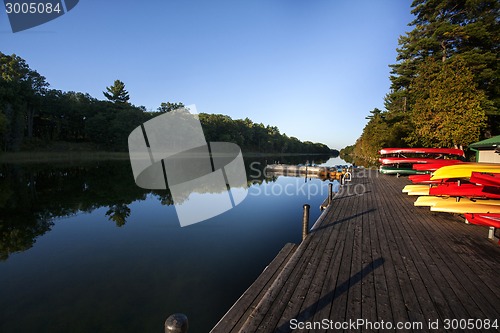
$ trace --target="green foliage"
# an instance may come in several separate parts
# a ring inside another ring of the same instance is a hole
[[[0,143],[2,143],[2,139],[4,136],[6,132],[8,124],[7,118],[4,113],[0,112]]]
[[[261,123],[253,123],[249,118],[233,120],[229,116],[218,114],[212,114],[200,113],[199,117],[207,142],[213,142],[217,141],[232,142],[238,144],[244,151],[248,151],[280,153],[298,153],[321,154],[330,154],[330,150],[328,146],[320,143],[313,143],[309,141],[303,142],[293,137],[289,137],[285,134],[281,134],[278,128],[274,126],[266,126]]]
[[[423,63],[429,60],[444,62],[456,55],[460,55],[471,72],[477,88],[485,92],[487,98],[491,101],[485,110],[488,116],[488,122],[491,130],[499,131],[498,116],[500,112],[500,68],[498,64],[498,56],[500,45],[500,26],[499,22],[500,4],[497,0],[471,0],[449,1],[415,0],[412,5],[415,18],[411,25],[415,28],[405,35],[400,37],[397,59],[398,63],[392,65],[391,86],[391,95],[396,94],[393,98],[410,97],[407,105],[412,105],[411,96],[405,93],[409,88]]]
[[[481,130],[485,128],[486,122],[486,116],[483,108],[488,102],[483,91],[477,89],[472,73],[467,67],[464,61],[459,56],[455,56],[443,63],[430,60],[422,65],[417,76],[410,87],[410,92],[415,95],[415,101],[411,114],[411,118],[414,125],[414,131],[409,135],[412,143],[425,146],[447,147],[458,146],[466,146],[479,140]]]
[[[45,78],[29,67],[23,59],[15,55],[9,56],[0,53],[0,142],[4,150],[19,150],[24,138],[32,138],[38,142],[66,141],[73,142],[91,142],[98,149],[126,151],[128,142],[128,135],[132,130],[146,121],[160,114],[184,107],[183,103],[163,102],[156,112],[147,112],[144,107],[137,107],[129,103],[129,95],[122,81],[116,80],[112,86],[106,88],[104,95],[109,101],[100,101],[87,94],[72,91],[64,92],[48,88]],[[325,144],[302,142],[296,138],[281,134],[278,127],[254,123],[249,118],[234,120],[224,115],[199,114],[207,141],[223,141],[236,143],[246,151],[289,153],[329,154],[330,150]]]
[[[157,111],[163,113],[170,112],[177,109],[185,107],[183,103],[180,103],[162,102],[160,106],[160,107],[157,108]]]
[[[15,150],[19,150],[24,137],[33,138],[34,120],[40,109],[41,102],[47,91],[48,84],[43,76],[28,66],[25,60],[16,55],[7,55],[0,52],[0,111],[4,120],[4,128],[1,140],[4,149]]]
[[[451,1],[413,0],[412,11],[416,18],[409,24],[414,28],[399,39],[397,63],[391,66],[391,90],[385,97],[385,111],[375,110],[366,119],[370,119],[349,155],[368,164],[375,163],[377,151],[381,148],[391,146],[409,146],[423,145],[432,147],[461,145],[465,146],[482,138],[500,133],[500,68],[497,63],[500,45],[500,3],[496,0],[465,0]]]
[[[355,146],[356,145],[352,145],[344,147],[340,151],[340,155],[339,153],[340,158],[349,163],[353,163],[353,153]]]
[[[107,92],[103,92],[104,96],[110,101],[114,103],[130,104],[129,103],[129,98],[130,100],[129,94],[125,89],[125,85],[122,81],[118,80],[115,80],[113,85],[108,87],[106,87]]]
[[[346,147],[342,150],[340,156],[345,160],[355,164],[369,166],[375,164],[378,158],[378,152],[382,147],[393,146],[405,146],[404,138],[405,134],[408,130],[405,123],[398,114],[380,110],[376,108],[370,112],[371,115],[366,117],[369,121],[363,130],[361,137],[356,141],[355,145]]]

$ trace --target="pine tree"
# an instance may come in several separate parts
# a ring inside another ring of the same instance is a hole
[[[471,70],[476,87],[485,92],[487,98],[492,102],[485,106],[485,111],[489,118],[490,129],[495,131],[500,130],[500,76],[500,68],[498,64],[498,56],[500,49],[500,3],[496,0],[446,0],[442,1],[426,0],[414,0],[412,4],[412,13],[417,17],[409,25],[414,27],[412,31],[400,37],[397,60],[397,64],[391,65],[391,91],[386,98],[388,110],[400,112],[407,111],[413,106],[414,98],[408,90],[420,67],[428,59],[444,62],[456,55],[460,55],[467,67]]]
[[[125,89],[125,85],[122,81],[118,80],[115,80],[113,85],[108,87],[106,87],[107,92],[103,92],[104,96],[109,100],[112,102],[116,103],[129,104],[129,98],[130,100],[129,94]]]

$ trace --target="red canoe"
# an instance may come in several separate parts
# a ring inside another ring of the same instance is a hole
[[[441,166],[449,165],[459,163],[462,161],[458,160],[445,159],[425,158],[418,158],[410,157],[412,158],[398,157],[379,157],[379,162],[384,165],[397,164],[441,164]]]
[[[415,184],[438,184],[447,183],[449,180],[447,179],[432,180],[430,179],[432,175],[430,174],[418,174],[416,175],[412,175],[408,176],[409,180]],[[456,184],[456,180],[450,180],[452,182]]]
[[[444,183],[433,187],[429,188],[429,195],[434,196],[443,196],[462,197],[479,198],[500,199],[500,189],[496,190],[489,186],[485,186],[473,184],[468,184],[468,183],[459,185],[456,183]]]
[[[419,174],[415,175],[412,175],[408,176],[409,180],[414,183],[417,184],[417,183],[422,184],[440,184],[446,181],[447,180],[430,180],[431,176],[431,174]]]
[[[458,164],[464,163],[463,161],[457,160],[448,159],[446,160],[442,159],[444,160],[432,160],[434,161],[426,164],[414,164],[413,167],[414,170],[425,171],[435,171],[440,168],[444,166]]]
[[[465,216],[466,220],[470,223],[478,225],[487,226],[489,227],[500,228],[500,214],[474,214],[466,213]]]
[[[379,151],[379,154],[383,155],[388,154],[402,154],[406,153],[423,154],[438,154],[455,155],[465,157],[464,151],[460,149],[448,148],[384,148]]]
[[[427,183],[431,182],[430,179],[431,175],[429,174],[419,174],[415,175],[409,175],[408,178],[411,182],[416,183]]]
[[[472,172],[470,180],[473,184],[474,183],[487,186],[491,186],[500,187],[500,173],[490,173]]]

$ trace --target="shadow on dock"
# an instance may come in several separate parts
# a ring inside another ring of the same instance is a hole
[[[318,227],[315,228],[310,231],[311,234],[315,232],[317,232],[324,229],[330,228],[339,224],[341,224],[348,221],[353,220],[359,217],[372,212],[377,211],[375,210],[377,209],[373,208],[363,212],[352,215],[353,216],[346,217],[336,221],[333,221],[333,223],[327,223]]]
[[[302,311],[296,316],[297,322],[305,322],[311,320],[316,313],[331,304],[335,298],[345,293],[353,286],[359,283],[372,272],[384,264],[384,258],[378,258],[365,266],[361,271],[359,271],[327,294],[322,297],[318,301]],[[289,323],[280,326],[275,332],[292,332]]]

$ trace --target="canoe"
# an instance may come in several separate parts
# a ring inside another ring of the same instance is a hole
[[[500,164],[496,163],[462,163],[460,164],[450,165],[441,167],[432,174],[431,179],[432,180],[444,179],[449,178],[470,178],[473,171],[475,172],[500,173]]]
[[[421,196],[414,202],[414,206],[427,206],[431,207],[440,204],[444,204],[449,203],[453,204],[457,202],[455,197],[446,197],[434,196],[431,195],[427,196]],[[459,202],[461,204],[470,204],[487,205],[500,206],[500,200],[488,199],[481,199],[473,201],[467,198],[461,198]]]
[[[477,172],[473,172],[471,175],[470,180],[471,182],[487,186],[491,186],[500,187],[500,173],[489,173]]]
[[[414,184],[410,185],[406,185],[401,192],[406,193],[423,190],[429,190],[429,185],[423,185],[419,184],[417,185]]]
[[[447,182],[447,179],[434,180],[430,180],[431,176],[431,174],[427,173],[426,174],[422,174],[410,175],[408,177],[410,181],[415,184],[429,184],[427,185],[434,184],[439,184]]]
[[[379,151],[379,154],[383,155],[390,154],[402,154],[406,153],[423,154],[441,154],[454,155],[458,156],[465,157],[464,151],[460,149],[450,148],[384,148]]]
[[[414,203],[414,206],[429,206],[429,207],[434,205],[438,202],[445,200],[444,202],[448,201],[448,199],[454,200],[455,202],[455,198],[450,198],[442,197],[432,196],[428,195],[430,196],[419,196]]]
[[[435,171],[440,168],[447,165],[452,165],[464,163],[463,161],[457,160],[448,159],[446,160],[440,160],[441,162],[436,163],[430,162],[432,163],[419,164],[415,164],[413,165],[413,169],[423,171],[428,171],[430,172]]]
[[[459,160],[447,159],[423,158],[409,157],[379,157],[379,162],[384,165],[401,164],[441,164],[441,166],[454,164],[463,162]]]
[[[414,170],[411,168],[398,167],[390,166],[381,166],[379,170],[380,173],[385,174],[393,174],[408,175],[419,174],[423,174],[426,172]]]
[[[429,186],[427,185],[422,185],[426,187],[424,187],[411,189],[407,189],[406,194],[412,196],[428,196],[429,194]]]
[[[429,210],[438,212],[459,213],[457,214],[473,213],[486,214],[491,213],[500,214],[500,205],[482,204],[469,201],[462,201],[458,202],[438,202],[431,206]]]
[[[429,195],[436,196],[443,196],[464,197],[479,198],[500,199],[500,188],[496,192],[494,188],[490,189],[489,187],[480,185],[472,184],[463,184],[459,185],[456,183],[445,183],[432,187],[429,191]]]
[[[491,227],[498,228],[500,228],[500,214],[465,214],[465,217],[468,222],[473,224]]]
[[[408,176],[408,179],[415,184],[422,183],[426,183],[430,181],[431,174],[418,174],[416,175],[412,175]]]

